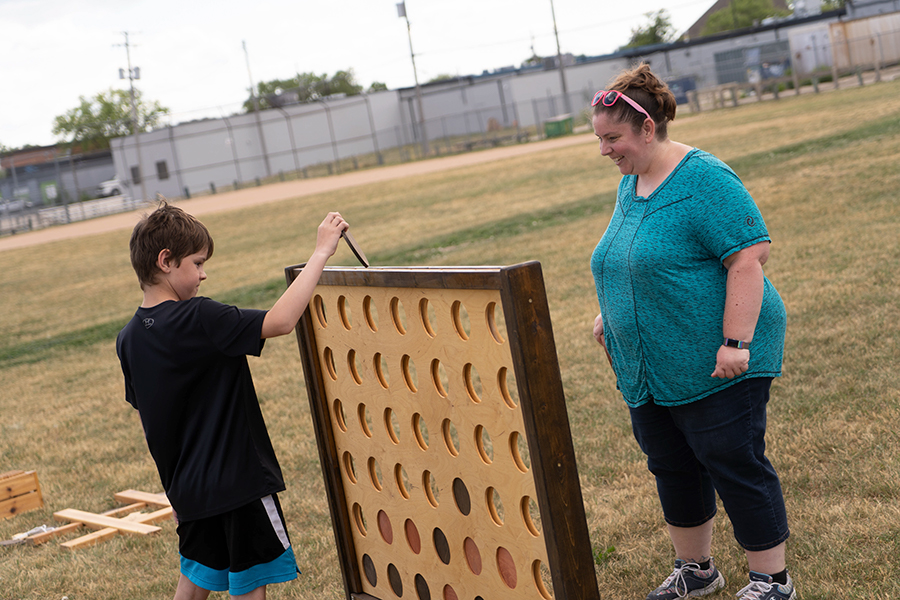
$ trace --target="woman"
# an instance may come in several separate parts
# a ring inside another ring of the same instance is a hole
[[[601,309],[594,323],[594,336],[607,352],[631,416],[634,435],[649,461],[676,556],[674,572],[646,598],[653,600],[709,595],[726,585],[710,555],[717,491],[733,524],[735,538],[746,552],[750,583],[737,594],[743,600],[788,600],[797,597],[785,566],[785,540],[790,536],[779,478],[765,455],[766,405],[772,378],[780,375],[786,319],[783,302],[762,271],[769,254],[770,239],[759,210],[733,170],[712,155],[667,138],[667,123],[675,118],[676,102],[669,88],[644,64],[621,74],[608,89],[599,91],[593,99],[592,123],[603,156],[611,158],[622,174],[613,216],[590,261]]]

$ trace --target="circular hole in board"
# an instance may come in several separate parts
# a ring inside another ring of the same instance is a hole
[[[390,303],[391,317],[395,328],[399,334],[403,335],[407,332],[406,321],[406,314],[402,303],[399,298],[393,297]]]
[[[501,579],[510,589],[515,589],[517,585],[517,573],[515,564],[511,554],[508,550],[503,547],[499,547],[496,554],[497,566]]]
[[[488,328],[492,338],[499,344],[503,344],[505,340],[504,338],[505,324],[502,313],[495,302],[491,302],[487,305],[486,312],[486,320]]]
[[[509,446],[511,455],[515,465],[523,473],[527,473],[530,467],[530,458],[527,441],[519,432],[514,431],[509,438]]]
[[[373,456],[368,459],[368,472],[373,486],[377,491],[381,491],[383,488],[383,482],[381,469],[379,463]]]
[[[435,528],[433,531],[433,541],[436,552],[441,562],[447,565],[450,563],[451,557],[449,545],[445,535],[440,528]]]
[[[373,586],[377,586],[377,572],[375,568],[374,564],[372,560],[368,554],[364,554],[362,558],[363,570],[367,580]]]
[[[449,381],[445,370],[439,359],[436,358],[432,360],[431,367],[431,373],[434,387],[436,391],[441,397],[445,398],[448,396],[449,388]]]
[[[535,560],[532,565],[532,572],[535,586],[541,596],[546,600],[552,600],[553,596],[551,590],[553,589],[551,575],[548,567],[539,560]]]
[[[503,504],[499,494],[496,489],[492,487],[488,487],[486,491],[486,497],[487,507],[492,520],[497,526],[503,526],[505,515]]]
[[[466,484],[458,477],[453,480],[452,488],[454,499],[457,506],[460,511],[464,516],[469,516],[471,509],[471,500]]]
[[[363,512],[361,507],[358,503],[354,503],[352,510],[353,515],[353,519],[357,529],[360,534],[365,537],[367,534],[367,523]]]
[[[337,381],[337,376],[333,353],[330,347],[325,347],[323,351],[323,360],[325,364],[326,370],[329,376],[333,381]]]
[[[368,327],[372,332],[378,332],[378,311],[371,296],[366,295],[363,301],[363,311],[365,320]]]
[[[416,574],[414,581],[415,588],[417,595],[418,600],[431,600],[431,596],[429,587],[427,582],[421,574]]]
[[[359,358],[355,350],[351,349],[348,353],[347,358],[348,365],[352,378],[357,385],[362,385],[362,379],[360,373],[360,366]]]
[[[482,564],[481,555],[477,545],[470,537],[466,537],[464,541],[464,552],[466,559],[467,565],[474,575],[480,575],[482,570]]]
[[[429,435],[429,431],[423,417],[418,412],[413,415],[412,421],[413,431],[418,445],[423,451],[427,451],[430,442]]]
[[[327,321],[323,298],[319,295],[316,295],[313,300],[313,305],[315,314],[319,324],[323,328],[327,328]]]
[[[481,379],[476,368],[471,363],[467,363],[463,368],[463,372],[466,389],[471,400],[475,403],[480,403],[483,390]]]
[[[393,534],[392,525],[390,519],[384,510],[379,510],[377,517],[378,527],[382,537],[387,544],[392,544],[393,540]]]
[[[468,313],[464,305],[459,301],[455,301],[451,307],[451,319],[457,333],[462,340],[468,340],[471,332],[470,322]]]
[[[498,386],[500,390],[502,398],[509,408],[516,408],[518,405],[518,392],[515,381],[514,375],[508,371],[507,367],[502,367],[498,373]]]
[[[364,435],[369,438],[372,438],[373,434],[372,427],[372,421],[368,409],[365,404],[361,403],[358,406],[358,417],[361,429]]]
[[[475,442],[479,454],[484,463],[489,465],[492,464],[494,456],[492,439],[483,425],[478,425],[475,429]]]
[[[408,499],[410,498],[409,485],[409,481],[407,473],[404,467],[399,463],[395,465],[394,472],[394,477],[399,492],[403,498]]]
[[[384,389],[389,389],[390,379],[387,362],[384,356],[380,353],[375,353],[373,360],[373,365],[377,380]]]
[[[349,481],[353,484],[357,484],[357,477],[355,467],[355,462],[352,456],[349,452],[344,452],[343,457],[343,462],[346,475]]]
[[[411,519],[406,519],[404,527],[407,541],[412,552],[418,555],[421,551],[421,539],[417,528],[415,524]]]
[[[535,537],[540,536],[542,531],[541,517],[539,507],[534,499],[528,496],[524,496],[521,501],[521,509],[523,520],[527,530]]]
[[[432,507],[437,508],[440,502],[440,491],[436,480],[432,475],[430,471],[426,470],[423,474],[423,488],[425,492],[427,500]]]
[[[458,434],[456,428],[450,419],[445,419],[442,423],[442,434],[447,449],[451,456],[455,457],[459,455],[460,444]]]
[[[401,577],[396,567],[392,563],[388,565],[387,571],[389,583],[392,590],[397,597],[402,597],[403,591],[403,586]]]
[[[339,429],[344,432],[347,432],[346,418],[344,412],[343,405],[339,399],[335,399],[333,405],[333,413],[335,421]]]
[[[435,312],[428,299],[423,297],[419,302],[419,313],[423,327],[427,335],[432,338],[436,337],[435,326],[437,321]]]
[[[391,439],[392,443],[396,445],[400,443],[399,437],[400,431],[400,426],[396,415],[390,407],[384,409],[384,426],[389,438]]]
[[[417,392],[418,384],[416,368],[414,362],[409,355],[404,355],[401,359],[401,369],[407,388],[413,393]]]
[[[341,295],[338,299],[338,312],[344,328],[348,331],[352,329],[352,315],[345,296]]]

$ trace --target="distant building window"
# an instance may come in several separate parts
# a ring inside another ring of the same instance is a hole
[[[138,166],[134,166],[130,168],[131,172],[131,177],[134,184],[140,184],[141,180],[140,167]]]
[[[158,161],[156,164],[157,175],[159,180],[166,180],[169,178],[169,174],[166,161]]]

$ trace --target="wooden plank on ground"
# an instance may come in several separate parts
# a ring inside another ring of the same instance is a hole
[[[151,493],[134,490],[126,490],[113,495],[117,502],[143,502],[150,505],[164,507],[170,506],[170,503],[164,493]]]
[[[21,513],[40,508],[44,505],[44,498],[41,492],[41,487],[37,479],[37,471],[9,471],[0,476],[0,518],[7,519]]]
[[[9,471],[0,478],[0,518],[9,518],[25,512],[43,507],[43,500],[36,472],[32,471]]]
[[[6,519],[28,511],[37,509],[43,507],[43,502],[41,497],[34,493],[30,493],[25,495],[0,501],[0,518]]]
[[[64,549],[72,550],[89,546],[106,540],[116,535],[119,531],[111,526],[80,537],[61,544]],[[122,520],[137,523],[154,523],[171,517],[172,513],[171,507],[167,507],[150,513],[132,513],[122,518]]]
[[[20,496],[32,492],[38,491],[39,487],[35,470],[27,472],[21,472],[8,477],[0,481],[0,500],[3,500]]]
[[[161,528],[154,526],[137,523],[132,523],[122,519],[88,512],[75,509],[67,509],[54,513],[54,518],[60,521],[77,521],[96,529],[103,529],[109,527],[117,529],[121,532],[124,532],[143,535],[158,532]]]
[[[85,525],[80,522],[74,522],[55,528],[50,531],[34,535],[27,538],[27,542],[32,545],[38,545],[46,542],[55,537],[76,531]],[[141,502],[103,512],[102,515],[109,516],[113,516],[121,514],[126,514],[140,509],[146,507],[146,504]]]

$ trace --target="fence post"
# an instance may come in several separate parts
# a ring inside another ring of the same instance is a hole
[[[793,82],[795,91],[795,95],[800,95],[800,81],[799,77],[798,66],[801,60],[801,53],[797,52],[795,56],[795,63],[792,69]]]
[[[372,135],[373,145],[377,159],[378,165],[383,165],[383,158],[378,145],[377,134],[370,102],[368,95],[363,94],[366,106],[371,131]]]
[[[871,44],[873,47],[873,57],[875,72],[875,82],[881,82],[881,63],[880,56],[882,51],[880,33],[875,33],[876,37],[871,39]]]

